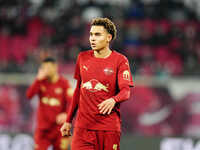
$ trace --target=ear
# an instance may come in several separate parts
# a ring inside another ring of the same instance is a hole
[[[112,39],[112,35],[110,34],[108,34],[107,38],[107,42],[110,42]]]

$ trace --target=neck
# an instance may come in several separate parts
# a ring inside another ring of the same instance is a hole
[[[97,58],[105,58],[109,57],[112,52],[109,48],[104,48],[106,49],[98,50],[94,50],[94,56]]]
[[[57,73],[51,77],[48,78],[49,82],[54,83],[58,81],[59,77],[58,73]]]

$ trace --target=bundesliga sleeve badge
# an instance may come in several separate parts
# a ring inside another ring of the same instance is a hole
[[[124,80],[128,80],[129,82],[130,78],[130,72],[127,70],[126,69],[123,73],[123,78]]]

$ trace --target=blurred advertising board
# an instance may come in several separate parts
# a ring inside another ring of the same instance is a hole
[[[139,136],[127,135],[123,135],[122,138],[121,142],[121,146],[120,146],[122,150],[200,150],[200,140],[191,138],[175,137],[149,137]],[[32,137],[30,134],[26,134],[22,133],[21,134],[17,134],[13,135],[9,134],[0,134],[0,150],[33,150],[34,144]],[[51,149],[50,147],[49,150]]]
[[[123,136],[121,142],[121,149],[124,150],[200,150],[200,140],[195,138],[177,137],[148,137],[140,136],[125,135],[127,136]]]

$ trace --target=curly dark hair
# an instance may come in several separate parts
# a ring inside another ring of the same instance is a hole
[[[91,26],[95,25],[93,26],[104,26],[104,27],[107,31],[109,33],[112,35],[112,40],[114,40],[116,38],[117,30],[115,25],[110,19],[106,18],[96,18],[92,20],[91,25]]]

